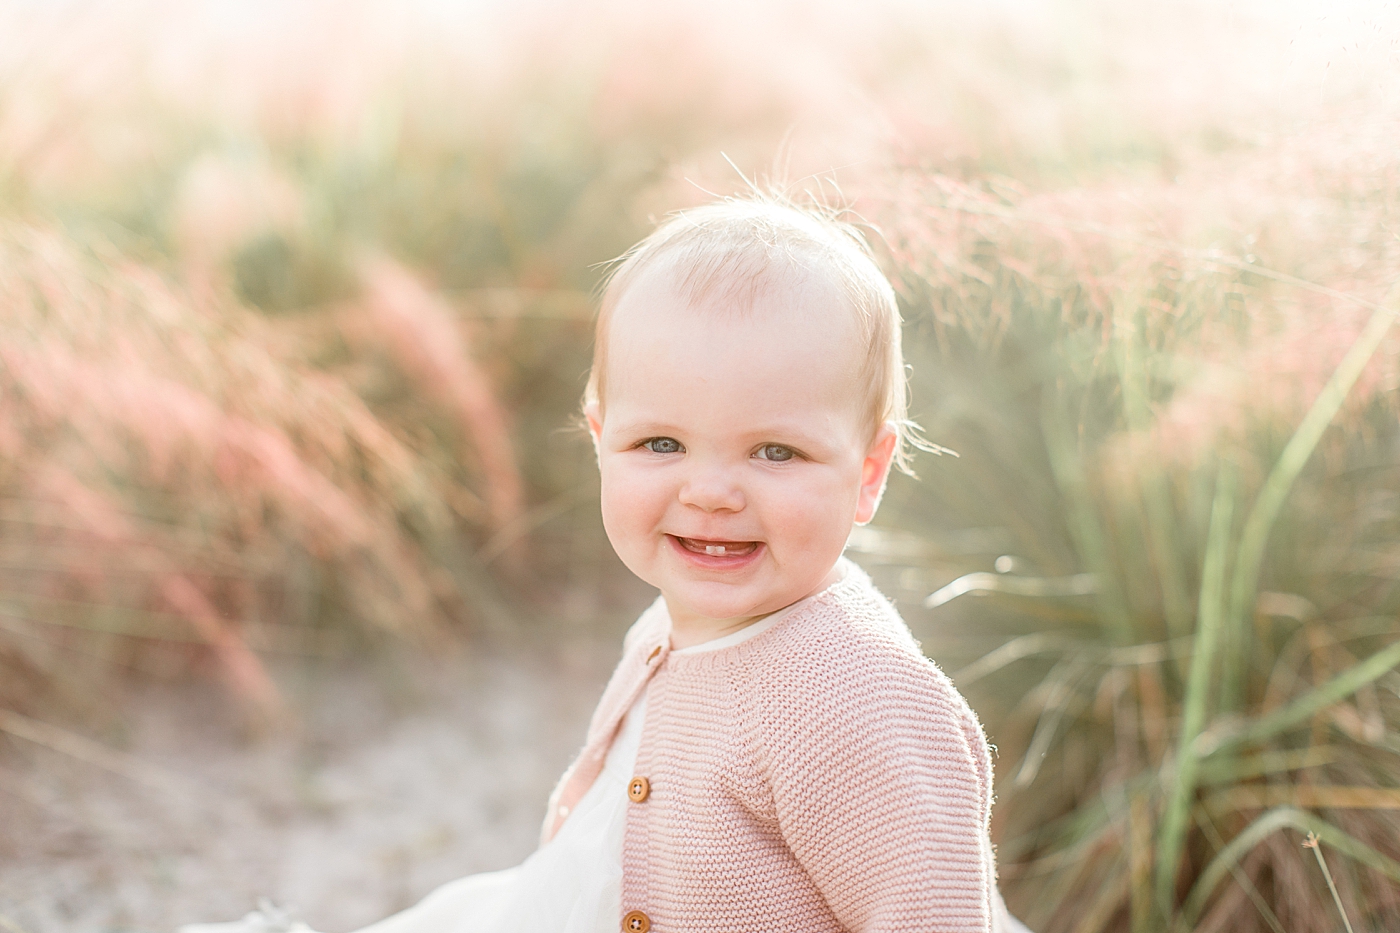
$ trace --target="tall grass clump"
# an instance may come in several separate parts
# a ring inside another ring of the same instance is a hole
[[[676,56],[618,54],[651,47],[649,29],[685,32],[687,13],[630,21],[628,3],[609,11],[557,10],[573,27],[546,33],[504,8],[305,2],[248,7],[154,2],[0,9],[0,552],[0,708],[34,713],[60,694],[95,709],[102,679],[134,669],[178,675],[215,671],[260,715],[280,716],[284,706],[266,661],[339,651],[385,634],[418,640],[483,631],[528,633],[530,618],[589,627],[632,594],[606,546],[592,503],[596,481],[589,444],[571,424],[588,364],[593,266],[618,254],[646,229],[640,195],[671,178],[669,166],[724,125],[730,149],[775,138],[798,103],[781,82],[744,86],[696,111],[707,85],[659,81]],[[686,53],[698,79],[718,71],[724,58],[714,32],[697,35]]]
[[[427,637],[464,611],[441,572],[461,521],[441,471],[373,414],[355,393],[315,368],[298,345],[251,311],[174,284],[157,271],[116,255],[80,252],[53,232],[11,224],[0,232],[0,288],[7,310],[0,328],[0,528],[0,621],[11,685],[34,679],[88,690],[111,667],[170,668],[208,658],[241,697],[262,714],[280,714],[281,700],[258,652],[316,654],[336,639],[336,628]]]
[[[1018,18],[896,5],[854,18],[841,3],[812,3],[802,14],[765,4],[554,4],[545,30],[532,10],[489,4],[296,2],[247,4],[100,1],[0,8],[0,222],[4,223],[5,485],[0,544],[13,559],[0,584],[0,703],[22,708],[65,670],[85,690],[102,669],[220,670],[257,706],[276,706],[262,661],[269,652],[322,651],[342,634],[515,628],[532,616],[567,626],[604,625],[637,595],[606,546],[592,501],[597,481],[587,440],[570,430],[588,361],[595,265],[622,253],[662,211],[706,198],[735,181],[721,151],[750,171],[785,151],[790,176],[927,151],[956,166],[1055,174],[1071,155],[1085,166],[1159,155],[1164,134],[1136,120],[1104,135],[1075,133],[1085,110],[1108,100],[1062,63]],[[1006,91],[1049,81],[1033,98]]]
[[[1400,203],[1394,128],[1352,116],[1218,156],[1203,154],[1170,180],[1124,175],[1089,186],[1023,186],[993,175],[956,177],[914,168],[895,172],[865,208],[882,226],[906,305],[918,412],[930,437],[962,455],[924,464],[922,482],[892,487],[890,511],[923,545],[875,536],[869,549],[906,564],[904,585],[930,594],[918,622],[962,661],[954,673],[998,742],[999,852],[1004,882],[1032,928],[1045,931],[1336,930],[1338,904],[1361,929],[1390,929],[1400,923],[1400,523],[1400,250],[1389,224]],[[1327,875],[1301,845],[1315,838]]]

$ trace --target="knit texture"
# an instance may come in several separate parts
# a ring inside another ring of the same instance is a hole
[[[644,689],[648,705],[635,772],[650,780],[650,796],[629,806],[623,850],[622,911],[644,910],[656,933],[733,933],[762,930],[873,933],[1000,930],[1005,923],[988,833],[992,780],[988,746],[973,712],[945,675],[923,656],[898,614],[853,565],[843,580],[805,603],[771,629],[739,645],[695,655],[670,654],[668,616],[659,600],[629,631],[622,658],[595,712],[584,749],[555,790],[543,838],[550,839],[596,777],[623,716]]]

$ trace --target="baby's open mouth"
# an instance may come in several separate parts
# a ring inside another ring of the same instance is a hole
[[[688,538],[675,536],[676,540],[688,551],[713,557],[742,557],[750,554],[758,547],[758,542],[752,541],[722,541]]]

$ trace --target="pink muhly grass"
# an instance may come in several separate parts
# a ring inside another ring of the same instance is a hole
[[[162,597],[172,608],[190,622],[216,653],[222,667],[236,694],[252,704],[261,715],[273,722],[284,720],[287,711],[281,696],[262,663],[238,634],[220,616],[201,591],[185,575],[171,574],[160,579],[158,587]]]
[[[45,470],[31,493],[61,506],[73,524],[68,527],[90,532],[82,542],[74,541],[73,545],[90,549],[97,547],[106,554],[90,554],[73,568],[76,579],[85,581],[89,588],[102,591],[102,563],[133,565],[150,574],[158,598],[188,622],[213,652],[234,694],[261,718],[270,723],[284,721],[287,712],[282,697],[261,661],[251,650],[236,626],[224,620],[197,586],[174,567],[179,555],[170,554],[138,529],[136,517],[123,514],[108,497],[93,490],[56,465]]]
[[[77,357],[60,347],[22,348],[11,345],[0,350],[14,380],[25,388],[35,426],[76,434],[106,467],[145,474],[154,483],[177,487],[198,479],[198,472],[207,469],[235,496],[263,493],[296,518],[323,554],[343,547],[364,548],[372,545],[373,529],[362,508],[343,491],[306,464],[283,433],[222,411],[210,398],[179,383],[126,365],[107,365]]]
[[[365,289],[363,305],[370,327],[403,371],[422,391],[449,410],[472,443],[483,474],[490,527],[498,531],[519,518],[523,507],[523,485],[516,463],[508,419],[490,383],[463,343],[463,331],[446,301],[429,290],[405,268],[387,259],[373,258],[362,263],[361,274]]]
[[[341,381],[309,369],[273,325],[207,292],[200,299],[125,258],[98,265],[44,231],[13,226],[0,232],[0,290],[9,311],[0,331],[0,447],[7,455],[0,473],[0,494],[19,504],[50,504],[66,516],[59,525],[0,524],[0,543],[48,563],[19,590],[29,600],[80,594],[85,605],[125,606],[142,612],[175,611],[209,645],[236,694],[261,713],[277,714],[276,690],[236,619],[254,616],[277,622],[287,554],[303,553],[333,572],[354,620],[408,635],[430,633],[447,619],[439,598],[452,590],[405,522],[429,538],[452,533],[453,520],[440,489],[446,483]]]
[[[1027,313],[1041,315],[1040,327],[1102,336],[1102,354],[1079,363],[1108,371],[1123,341],[1139,339],[1169,370],[1168,397],[1155,408],[1153,450],[1181,463],[1194,463],[1220,436],[1297,418],[1316,395],[1370,314],[1362,302],[1379,302],[1400,275],[1400,253],[1376,203],[1400,196],[1400,183],[1374,174],[1365,193],[1324,181],[1338,176],[1339,152],[1356,151],[1364,164],[1375,144],[1366,132],[1349,147],[1332,137],[1323,145],[1305,137],[1253,161],[1227,158],[1171,186],[1109,181],[1099,186],[1033,194],[994,178],[974,184],[927,172],[896,172],[887,182],[870,181],[862,204],[879,226],[912,301],[927,301],[937,331],[952,329],[990,348],[1013,326],[1010,299],[1019,290]],[[1348,402],[1348,411],[1391,397],[1400,380],[1400,352],[1378,352]],[[1281,240],[1283,201],[1310,195],[1311,222],[1288,232],[1302,235],[1298,241]],[[1333,247],[1339,232],[1368,256],[1364,263]],[[1232,235],[1232,242],[1201,242],[1208,236]],[[1310,280],[1315,289],[1289,284],[1296,279]],[[1400,351],[1400,335],[1390,334],[1389,344]]]

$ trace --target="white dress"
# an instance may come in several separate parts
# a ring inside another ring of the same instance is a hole
[[[442,885],[414,906],[362,929],[356,933],[480,933],[522,927],[552,933],[617,933],[621,909],[621,860],[628,799],[627,792],[639,747],[647,700],[644,692],[625,716],[599,776],[554,837],[517,867],[469,876]],[[309,928],[267,906],[234,923],[185,925],[178,933],[313,933]],[[671,652],[685,654],[718,650],[757,636],[789,613],[796,604],[722,638]]]

